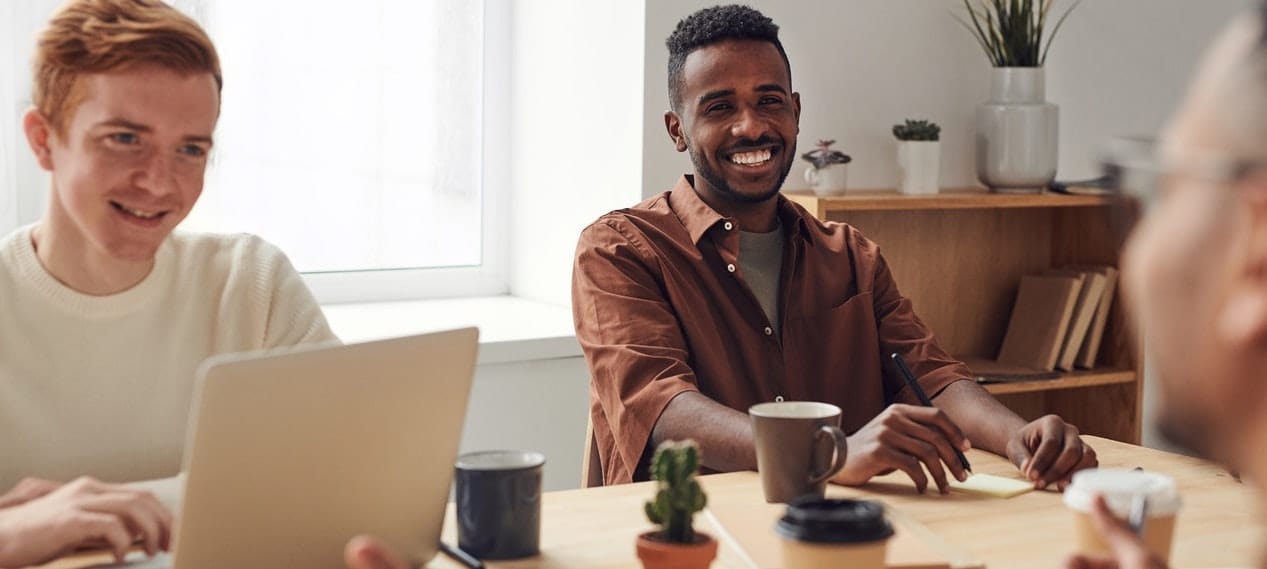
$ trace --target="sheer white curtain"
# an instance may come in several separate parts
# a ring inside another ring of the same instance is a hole
[[[256,233],[280,246],[301,271],[312,272],[477,266],[482,262],[483,217],[482,204],[483,1],[458,0],[178,0],[172,3],[200,21],[211,34],[221,55],[225,78],[222,112],[206,190],[184,227],[191,230]]]

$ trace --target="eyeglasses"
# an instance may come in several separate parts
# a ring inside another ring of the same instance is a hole
[[[1242,180],[1267,164],[1261,161],[1236,158],[1213,152],[1172,153],[1162,154],[1155,140],[1142,138],[1116,138],[1107,145],[1101,165],[1104,177],[1104,184],[1114,195],[1139,201],[1147,207],[1153,203],[1168,179],[1179,177],[1221,185],[1230,185]]]
[[[1140,215],[1141,206],[1144,214],[1155,204],[1165,185],[1178,178],[1202,182],[1215,186],[1230,186],[1259,170],[1267,166],[1263,161],[1246,160],[1214,152],[1163,153],[1155,140],[1143,138],[1118,138],[1105,145],[1101,164],[1103,176],[1099,184],[1109,190],[1112,206],[1111,223],[1120,243],[1124,241]]]

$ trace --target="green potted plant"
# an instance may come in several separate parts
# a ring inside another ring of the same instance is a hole
[[[644,510],[649,520],[660,528],[639,535],[636,544],[637,554],[645,569],[706,569],[717,554],[717,541],[707,534],[694,531],[692,522],[694,514],[705,508],[707,499],[696,478],[699,462],[698,446],[693,439],[679,442],[669,441],[658,446],[653,456],[650,475],[656,481],[657,491],[654,499],[645,503]]]
[[[844,193],[847,186],[847,164],[853,160],[849,155],[831,148],[836,140],[818,140],[817,148],[802,155],[802,158],[810,163],[811,167],[806,169],[804,175],[806,181],[817,196],[825,196],[838,195]]]
[[[919,195],[936,194],[939,190],[940,146],[940,126],[931,121],[906,119],[903,124],[894,125],[892,131],[898,141],[898,162],[902,175],[899,191],[904,194]]]
[[[1054,180],[1057,161],[1059,108],[1045,100],[1044,64],[1053,41],[1066,19],[1081,0],[1074,0],[1049,30],[1048,26],[1055,0],[963,0],[968,17],[956,17],[970,32],[984,51],[991,65],[991,99],[979,107],[977,113],[977,171],[979,179],[994,191],[1039,193]]]

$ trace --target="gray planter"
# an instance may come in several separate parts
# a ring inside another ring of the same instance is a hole
[[[1058,137],[1059,107],[1045,101],[1044,68],[1004,67],[991,69],[991,99],[977,108],[977,171],[979,180],[994,192],[1025,193],[1037,193],[1046,189],[1055,178],[1058,155]]]

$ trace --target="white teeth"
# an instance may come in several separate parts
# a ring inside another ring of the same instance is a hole
[[[120,206],[124,211],[134,216],[145,219],[150,219],[158,216],[160,212],[147,212],[126,207],[127,206]]]
[[[764,150],[742,153],[738,153],[731,156],[730,160],[734,163],[742,165],[753,165],[763,163],[769,160],[772,154],[768,148]]]

